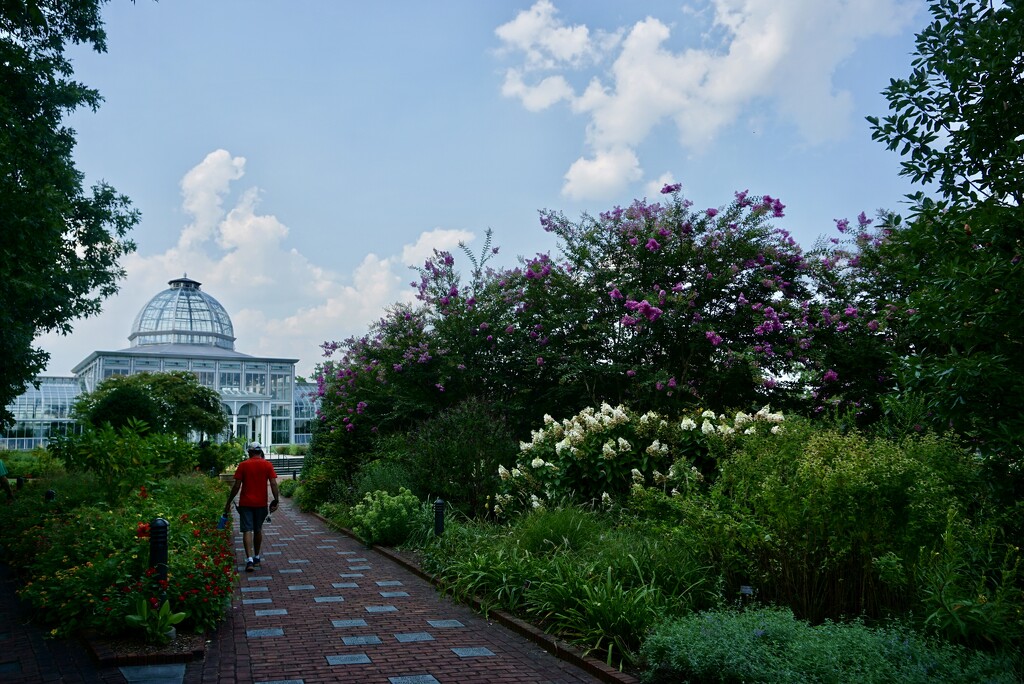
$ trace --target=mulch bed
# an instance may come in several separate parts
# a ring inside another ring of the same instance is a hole
[[[182,663],[205,658],[207,640],[205,634],[197,634],[188,633],[178,635],[168,643],[164,645],[149,644],[137,638],[108,638],[86,633],[83,638],[86,645],[100,666],[125,666]]]

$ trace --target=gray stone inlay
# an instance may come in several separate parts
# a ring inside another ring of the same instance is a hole
[[[267,628],[265,629],[252,629],[246,631],[246,636],[249,638],[274,637],[283,636],[285,631],[281,628]]]
[[[333,545],[319,545],[314,548],[321,549],[328,549],[335,548],[335,546]]]
[[[284,574],[292,574],[303,573],[303,569],[296,568],[294,569],[283,569],[279,570],[279,573]]]
[[[352,570],[370,570],[372,566],[368,565],[361,565],[359,566],[350,566],[349,569]]]
[[[176,684],[183,681],[186,664],[166,664],[164,665],[123,666],[118,668],[128,684]]]
[[[242,602],[243,605],[264,604],[268,604],[274,602],[269,598],[261,598],[257,599],[243,599]]]
[[[324,603],[343,602],[344,598],[340,596],[323,596],[319,597],[315,597],[314,601],[317,603]]]
[[[290,559],[288,562],[292,564],[305,564],[311,562],[307,559]]]
[[[261,556],[274,556],[281,555],[282,551],[266,551],[261,554]]]
[[[243,587],[239,590],[244,593],[251,592],[268,592],[269,588],[265,586],[259,586],[255,587]]]
[[[389,592],[385,591],[379,592],[381,597],[386,598],[405,597],[409,596],[409,592],[399,591],[391,591]]]
[[[370,613],[375,613],[394,612],[398,610],[395,606],[366,606],[365,610]]]
[[[441,684],[434,676],[427,674],[425,675],[399,676],[392,676],[388,678],[389,684]]]
[[[255,610],[255,617],[260,617],[280,615],[287,615],[288,613],[287,609],[265,609],[261,610]]]
[[[495,654],[486,647],[464,647],[462,648],[451,648],[452,651],[461,658],[472,657],[485,657],[494,656]]]
[[[402,581],[392,580],[390,581],[377,581],[376,584],[381,587],[390,586],[402,586]]]
[[[369,635],[367,636],[348,636],[342,637],[342,642],[346,645],[350,646],[361,645],[378,645],[382,643],[381,639],[375,635]]]
[[[314,590],[316,585],[308,584],[304,584],[302,585],[289,585],[288,588],[291,591],[295,591]]]
[[[336,542],[339,540],[331,538],[333,539],[324,539],[321,541],[328,542]]]
[[[365,576],[361,573],[340,573],[339,576],[343,578],[360,578]]]
[[[364,654],[341,655],[325,656],[329,665],[368,664],[372,662],[368,655]]]
[[[270,576],[249,576],[246,578],[250,581],[268,581],[274,579]]]
[[[405,643],[429,641],[433,641],[434,637],[428,632],[417,632],[413,633],[398,633],[394,634],[397,641],[401,643]]]
[[[353,558],[347,559],[347,562],[351,563],[360,562],[367,562],[368,559],[364,557],[360,557],[362,558]]]
[[[279,537],[279,540],[282,541],[294,541],[294,537]]]
[[[331,583],[333,588],[343,589],[347,589],[358,588],[358,584],[354,582],[339,582],[335,583]]]
[[[353,551],[339,551],[338,550],[337,555],[353,555],[356,553]]]
[[[289,545],[286,543],[274,543],[273,542],[272,547],[286,547]]]
[[[346,619],[344,620],[339,619],[335,620],[332,620],[332,625],[337,628],[354,627],[365,627],[369,624],[363,619]]]
[[[447,620],[429,620],[427,621],[429,625],[435,628],[460,628],[466,626],[458,620],[452,619]]]
[[[257,682],[254,684],[304,684],[304,679],[290,679],[288,680],[274,680]]]

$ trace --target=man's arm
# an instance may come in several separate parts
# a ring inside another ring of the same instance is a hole
[[[224,509],[224,513],[226,514],[230,512],[230,508],[233,500],[239,491],[242,483],[241,480],[235,480],[232,488],[228,496]]]
[[[271,490],[273,495],[273,499],[270,505],[270,510],[273,511],[277,509],[279,502],[279,491],[277,478],[271,478],[269,481]]]

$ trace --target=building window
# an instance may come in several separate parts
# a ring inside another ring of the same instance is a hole
[[[241,372],[230,372],[221,371],[219,381],[219,389],[223,390],[228,389],[232,389],[236,390],[240,389],[241,377]]]

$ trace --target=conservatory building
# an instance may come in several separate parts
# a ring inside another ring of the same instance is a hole
[[[45,444],[49,437],[75,428],[69,412],[80,393],[93,391],[107,377],[145,372],[191,371],[202,384],[217,391],[230,424],[225,437],[235,436],[273,446],[309,443],[316,402],[316,385],[295,382],[295,359],[256,357],[236,351],[232,323],[224,307],[212,296],[201,290],[200,283],[185,276],[168,282],[169,288],[155,295],[137,314],[128,339],[131,346],[117,351],[95,351],[72,369],[74,377],[41,377],[39,389],[31,386],[9,406],[17,422],[11,429],[0,434],[0,449],[24,449]]]

